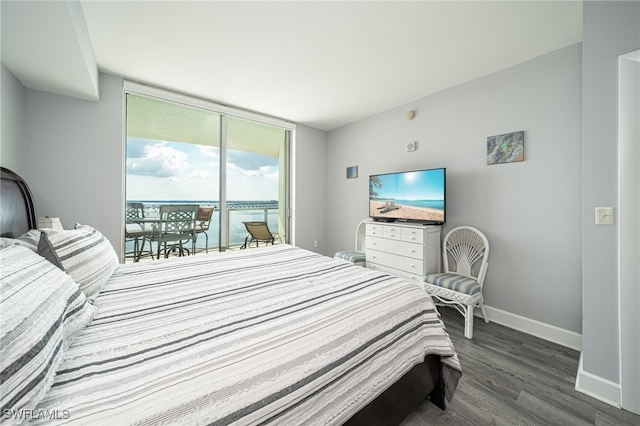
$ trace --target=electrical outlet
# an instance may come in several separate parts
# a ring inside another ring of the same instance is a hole
[[[314,240],[314,241],[313,243],[315,248],[319,247],[319,242],[318,240]]]
[[[611,207],[595,207],[595,221],[596,225],[614,225],[614,209]]]

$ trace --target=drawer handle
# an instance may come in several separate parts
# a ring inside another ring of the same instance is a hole
[[[416,251],[412,249],[410,252],[412,253],[416,253]]]

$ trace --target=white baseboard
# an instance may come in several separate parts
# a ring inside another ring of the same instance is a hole
[[[519,331],[559,344],[566,347],[580,351],[582,348],[582,335],[551,325],[492,307],[485,305],[485,308],[490,321],[494,322]],[[475,309],[475,317],[480,315],[479,309]]]
[[[555,326],[485,305],[485,309],[490,321],[576,350],[581,351],[582,347],[582,335]],[[620,385],[609,380],[583,370],[581,352],[575,386],[576,390],[620,409]],[[475,316],[481,316],[480,310],[475,309]],[[482,320],[478,318],[473,322]]]
[[[620,396],[621,392],[620,385],[611,381],[587,372],[583,370],[583,359],[581,353],[580,357],[578,371],[576,379],[575,389],[580,392],[590,396],[620,409]]]

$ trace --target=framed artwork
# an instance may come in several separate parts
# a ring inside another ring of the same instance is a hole
[[[504,163],[524,161],[524,131],[516,132],[487,137],[487,164],[490,165]]]
[[[357,178],[358,176],[358,166],[352,166],[346,168],[346,176],[348,179]]]

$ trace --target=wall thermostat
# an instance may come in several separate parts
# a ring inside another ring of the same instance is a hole
[[[411,141],[406,144],[406,151],[408,152],[412,152],[416,150],[417,148],[417,141]]]

